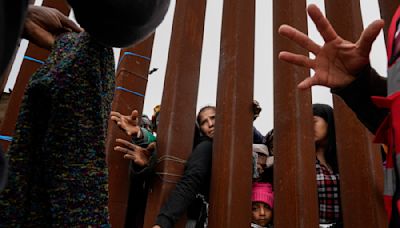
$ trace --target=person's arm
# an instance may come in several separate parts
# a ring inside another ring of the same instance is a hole
[[[377,72],[368,65],[359,73],[360,75],[351,84],[344,88],[340,89],[336,89],[330,90],[334,93],[340,96],[345,102],[353,111],[361,122],[374,134],[380,125],[386,116],[389,110],[378,108],[372,103],[371,96],[386,96],[387,93],[386,78],[379,76]]]
[[[212,142],[207,140],[200,143],[194,150],[188,160],[183,176],[177,184],[175,188],[171,193],[166,203],[163,205],[157,218],[155,227],[159,226],[163,228],[169,228],[173,226],[186,210],[196,197],[200,190],[209,180],[211,171],[212,159]]]

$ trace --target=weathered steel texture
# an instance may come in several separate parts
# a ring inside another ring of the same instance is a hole
[[[279,51],[288,50],[292,52],[308,56],[308,52],[290,41],[279,36],[277,32],[280,25],[284,24],[288,24],[307,34],[306,5],[306,1],[276,0],[273,2],[274,22],[273,30],[274,52],[274,151],[275,156],[274,167],[274,190],[275,194],[274,213],[274,227],[278,228],[297,227],[318,227],[318,217],[315,162],[316,158],[313,133],[313,127],[311,101],[311,95],[309,90],[303,91],[297,89],[297,84],[304,79],[309,76],[309,70],[286,63],[277,59]]]
[[[379,149],[379,145],[372,145],[372,134],[362,125],[354,114],[339,97],[334,96],[334,112],[335,118],[337,147],[340,178],[342,212],[345,227],[387,227],[387,219],[384,208],[383,199],[383,165]],[[363,28],[359,1],[354,1],[338,0],[336,1],[325,1],[326,12],[329,19],[339,35],[345,39],[355,42],[361,34]]]
[[[31,76],[31,75],[42,65],[34,60],[44,61],[47,57],[50,51],[40,48],[30,42],[27,49],[25,54],[25,58],[22,63],[10,100],[0,131],[0,135],[12,136],[14,131],[19,111],[20,105],[22,101],[25,89],[29,81]],[[70,8],[64,0],[59,1],[53,0],[44,0],[42,5],[55,8],[59,10],[66,15],[68,15]],[[2,147],[6,152],[10,142],[6,141],[0,141]]]
[[[396,10],[399,5],[400,1],[398,0],[378,0],[380,9],[381,17],[385,22],[384,31],[385,39],[387,39],[387,35],[389,26],[390,26],[391,20]]]
[[[157,137],[157,144],[158,156],[174,156],[186,160],[191,152],[193,140],[195,119],[195,114],[199,80],[200,66],[200,62],[202,50],[204,22],[206,2],[205,0],[191,1],[193,0],[178,0],[176,3],[167,67],[161,106],[160,119],[160,124]],[[156,168],[156,172],[169,173],[165,175],[160,174],[155,179],[152,191],[149,192],[149,197],[146,211],[144,227],[151,227],[154,223],[160,208],[166,200],[172,189],[174,189],[175,184],[170,182],[175,182],[180,180],[173,175],[182,175],[184,166],[182,164],[167,160],[160,161]]]
[[[140,113],[143,108],[144,98],[146,90],[154,37],[152,34],[151,36],[133,47],[121,50],[121,53],[116,75],[116,90],[111,110],[119,112],[125,115],[130,115],[133,110],[138,110]],[[118,144],[115,141],[118,137],[130,141],[130,137],[113,122],[109,119],[108,126],[106,146],[107,159],[109,171],[109,204],[110,222],[113,227],[124,227],[129,193],[129,161],[123,158],[123,155],[119,152],[114,151],[114,147]]]
[[[209,228],[228,227],[249,227],[251,220],[250,214],[251,210],[251,176],[252,126],[253,116],[252,109],[254,74],[255,15],[255,0],[225,0],[223,8],[218,87],[217,94],[216,129],[214,140],[212,170],[212,178],[210,194]]]

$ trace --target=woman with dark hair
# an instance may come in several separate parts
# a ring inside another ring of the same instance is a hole
[[[340,227],[342,222],[340,199],[339,176],[338,169],[338,165],[336,153],[336,146],[335,127],[333,114],[333,110],[330,106],[323,104],[313,104],[314,134],[316,153],[316,172],[319,209],[319,216],[320,224],[327,224],[330,228],[329,224],[335,224],[335,227]]]
[[[215,114],[216,108],[213,106],[204,106],[198,113],[195,132],[193,150],[186,163],[184,174],[170,195],[167,201],[161,209],[157,218],[155,227],[160,227],[164,228],[173,227],[179,218],[186,212],[188,220],[186,227],[194,228],[203,227],[207,217],[207,204],[208,200],[212,160],[212,139],[214,135],[215,119]],[[130,198],[128,209],[129,216],[127,218],[126,227],[143,227],[143,219],[147,196],[148,187],[147,181],[152,178],[154,168],[157,158],[157,149],[148,149],[151,145],[155,146],[154,142],[149,144],[143,137],[139,139],[136,135],[140,131],[140,135],[145,136],[142,129],[137,126],[138,122],[138,112],[134,111],[129,117],[116,112],[111,112],[111,119],[117,123],[129,135],[133,136],[132,142],[121,139],[117,139],[117,143],[121,144],[113,149],[124,154],[124,158],[132,160],[131,167],[131,181],[136,183],[139,188],[131,189],[131,195],[140,195],[141,202],[137,201],[138,197]]]
[[[214,135],[215,125],[215,119],[216,107],[212,106],[204,106],[198,113],[196,122],[200,132],[200,134],[197,139],[195,137],[195,143],[194,148],[186,163],[184,172],[182,177],[170,195],[166,202],[160,210],[156,220],[156,225],[152,228],[166,228],[173,227],[179,218],[187,211],[188,222],[185,227],[196,228],[205,227],[206,220],[208,215],[208,199],[211,175],[212,155],[212,140]]]

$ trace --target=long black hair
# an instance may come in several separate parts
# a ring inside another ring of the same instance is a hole
[[[314,116],[318,116],[322,118],[326,121],[328,125],[328,129],[327,136],[328,142],[325,148],[324,154],[326,161],[330,166],[335,173],[338,173],[338,166],[337,157],[336,142],[335,125],[333,113],[333,109],[329,105],[323,104],[313,104],[313,114]]]

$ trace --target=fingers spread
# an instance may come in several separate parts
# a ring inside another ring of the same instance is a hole
[[[303,55],[295,54],[288,52],[287,52],[284,51],[279,53],[279,59],[283,60],[287,62],[292,63],[299,66],[310,68],[314,68],[315,66],[315,61]]]
[[[124,155],[124,159],[129,159],[135,161],[135,159],[136,159],[134,155],[126,154]]]
[[[113,111],[111,111],[110,115],[113,116],[117,117],[121,117],[121,113]]]
[[[300,31],[288,25],[281,25],[278,31],[280,35],[284,36],[293,41],[298,45],[302,47],[316,55],[319,51],[320,50],[320,46],[310,39],[307,35]]]
[[[118,146],[114,147],[114,150],[117,151],[127,154],[132,154],[134,153],[130,150],[124,147]]]
[[[338,36],[336,32],[330,23],[317,6],[313,4],[312,4],[308,6],[307,10],[309,15],[315,24],[317,29],[325,41],[325,42],[329,42],[337,38]]]
[[[117,137],[116,142],[121,144],[128,148],[129,148],[133,150],[137,149],[136,148],[136,145],[128,141],[123,139],[118,138]]]

